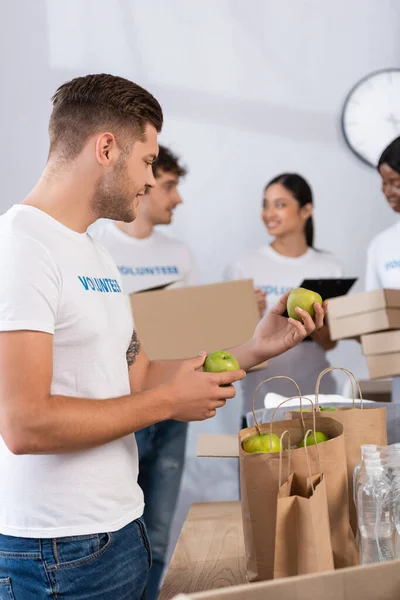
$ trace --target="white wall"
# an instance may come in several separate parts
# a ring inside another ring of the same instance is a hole
[[[161,100],[165,113],[165,127],[160,139],[181,154],[190,171],[181,188],[186,202],[168,231],[189,242],[197,257],[203,282],[219,281],[226,264],[267,240],[259,215],[263,186],[274,174],[289,170],[299,171],[309,179],[314,189],[317,245],[333,252],[345,263],[347,275],[363,277],[366,246],[370,238],[394,220],[382,197],[376,172],[356,159],[344,144],[340,129],[340,108],[349,89],[361,77],[375,69],[396,66],[400,50],[400,4],[393,0],[337,0],[334,4],[315,0],[241,0],[145,0],[34,0],[15,0],[1,4],[3,31],[0,37],[2,140],[0,147],[2,171],[1,211],[20,201],[35,181],[47,156],[47,123],[52,93],[60,83],[81,73],[106,71],[132,78],[148,88]],[[346,343],[333,353],[332,361],[354,368],[361,377],[366,376],[365,363],[356,344]]]
[[[161,140],[182,155],[191,172],[181,187],[186,203],[179,211],[170,232],[189,242],[196,254],[204,281],[217,281],[227,263],[266,240],[259,218],[262,189],[267,180],[281,171],[296,170],[309,178],[315,192],[317,245],[333,252],[346,264],[346,274],[363,277],[365,251],[369,239],[394,220],[382,197],[377,174],[353,157],[342,140],[339,123],[341,105],[350,87],[365,74],[379,68],[398,66],[400,51],[399,3],[394,0],[339,0],[330,3],[317,0],[191,0],[118,0],[14,0],[1,3],[2,32],[0,37],[2,134],[0,148],[2,183],[0,211],[21,200],[40,173],[47,154],[47,120],[50,109],[49,97],[60,83],[81,73],[105,71],[126,76],[149,88],[163,103],[166,123]],[[353,368],[363,377],[366,369],[355,344],[343,344],[333,355],[333,361]],[[236,484],[222,476],[229,471],[226,462],[207,497],[234,497]],[[208,428],[235,430],[238,414],[223,412]],[[195,429],[192,430],[190,453],[193,449]],[[209,464],[195,467],[209,472]],[[229,466],[232,477],[237,466]]]

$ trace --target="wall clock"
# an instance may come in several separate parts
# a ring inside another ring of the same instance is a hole
[[[381,153],[392,140],[400,135],[400,69],[388,68],[370,74],[358,82],[350,91],[345,101],[342,112],[342,131],[347,144],[354,154],[365,163],[375,168]]]

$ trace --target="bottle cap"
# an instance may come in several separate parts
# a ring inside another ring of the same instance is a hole
[[[365,444],[361,446],[361,450],[362,454],[364,452],[373,451],[377,451],[377,445],[373,444]]]

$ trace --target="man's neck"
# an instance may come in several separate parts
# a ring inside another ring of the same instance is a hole
[[[309,248],[306,241],[305,237],[303,233],[294,233],[284,236],[280,236],[271,243],[271,247],[277,252],[283,256],[297,258],[304,255]]]
[[[134,221],[130,223],[118,222],[116,224],[120,230],[128,235],[137,239],[144,239],[150,237],[153,232],[154,227],[153,224],[146,219],[140,216],[138,216]]]
[[[22,203],[38,208],[68,228],[79,233],[83,233],[96,220],[91,210],[91,201],[95,184],[88,176],[79,172],[80,168],[62,171],[56,173],[48,163],[40,179]]]

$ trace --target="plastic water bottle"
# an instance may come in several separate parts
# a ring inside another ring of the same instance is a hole
[[[393,517],[395,528],[395,540],[394,544],[395,548],[395,557],[400,559],[400,457],[397,456],[396,458],[392,458],[389,464],[391,472],[392,478],[392,507]]]
[[[393,559],[395,555],[394,544],[394,522],[392,512],[392,488],[382,466],[377,464],[376,458],[370,464],[367,458],[365,468],[366,480],[357,490],[358,523],[360,536],[360,563],[365,564],[388,561]]]
[[[359,464],[355,468],[353,474],[353,499],[356,506],[357,506],[357,489],[359,485],[360,478],[364,473],[364,461],[367,456],[369,456],[372,458],[380,458],[380,454],[378,450],[376,445],[371,444],[361,445],[361,460]]]

